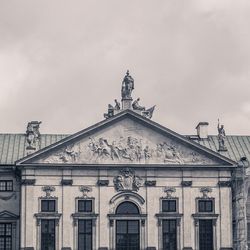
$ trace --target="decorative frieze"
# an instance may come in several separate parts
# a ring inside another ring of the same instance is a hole
[[[192,181],[182,181],[181,184],[183,187],[191,187],[192,185]]]
[[[154,180],[148,180],[150,181],[145,181],[145,186],[150,186],[148,187],[156,186],[156,181]]]
[[[36,181],[35,179],[23,179],[22,181],[21,179],[21,184],[24,185],[34,185]]]
[[[97,183],[98,186],[108,186],[109,184],[109,180],[98,180]]]

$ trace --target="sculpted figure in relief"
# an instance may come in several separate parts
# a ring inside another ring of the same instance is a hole
[[[126,191],[124,190],[131,191],[138,191],[140,186],[142,185],[142,180],[140,177],[136,176],[135,175],[134,171],[128,168],[124,168],[126,169],[121,170],[119,175],[115,177],[113,182],[114,182],[115,189],[118,191]]]

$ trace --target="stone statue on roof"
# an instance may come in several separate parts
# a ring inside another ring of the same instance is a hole
[[[27,145],[26,149],[35,150],[36,148],[36,141],[40,140],[41,135],[39,129],[41,122],[42,121],[32,121],[28,123],[26,131],[26,140],[28,144],[28,147]]]
[[[219,147],[219,151],[226,151],[227,149],[225,145],[225,140],[226,136],[225,132],[224,125],[221,125],[220,127],[219,118],[218,121],[218,127],[217,125],[218,133],[218,137]]]
[[[132,104],[133,109],[136,110],[145,111],[145,107],[144,106],[140,106],[139,104],[140,98],[137,98]]]
[[[127,71],[126,76],[124,78],[122,83],[122,87],[121,91],[122,99],[132,99],[131,94],[134,88],[134,79],[129,75],[129,71]]]

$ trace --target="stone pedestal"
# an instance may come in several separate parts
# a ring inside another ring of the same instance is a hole
[[[132,109],[132,98],[127,98],[129,99],[122,99],[122,110],[127,109]]]

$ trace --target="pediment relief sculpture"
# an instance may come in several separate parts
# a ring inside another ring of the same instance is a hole
[[[142,187],[142,178],[141,178],[138,176],[136,176],[134,171],[128,168],[126,168],[121,170],[119,175],[115,177],[114,178],[113,182],[114,182],[115,189],[118,191],[138,191],[140,187],[141,185]]]
[[[104,137],[91,137],[85,142],[67,146],[50,156],[46,157],[44,160],[45,163],[101,163],[106,164],[110,163],[114,164],[119,163],[137,163],[145,164],[149,163],[156,164],[213,164],[213,161],[205,157],[200,154],[173,142],[165,141],[160,141],[155,143],[146,139],[132,136],[122,137],[115,139],[108,139]]]

